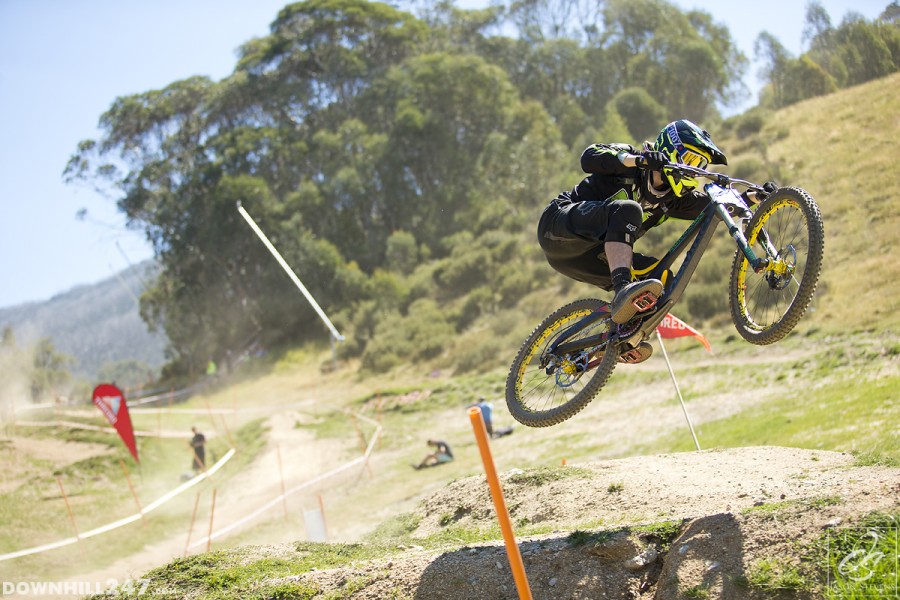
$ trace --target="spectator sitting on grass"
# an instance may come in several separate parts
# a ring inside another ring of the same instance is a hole
[[[435,451],[425,456],[421,463],[417,465],[412,465],[417,469],[421,469],[427,467],[435,466],[453,461],[453,454],[448,444],[444,441],[428,439],[427,445],[435,448]]]

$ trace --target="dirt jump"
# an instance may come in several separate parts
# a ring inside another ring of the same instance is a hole
[[[548,532],[517,537],[533,598],[547,599],[574,598],[771,598],[786,590],[795,598],[821,598],[828,583],[828,561],[841,557],[830,556],[829,535],[860,524],[872,514],[896,514],[900,504],[900,468],[861,465],[851,454],[773,447],[750,448],[648,456],[505,473],[500,478],[512,520],[518,529],[539,529]],[[255,592],[298,584],[316,593],[305,597],[343,597],[359,599],[408,598],[422,599],[519,598],[502,541],[453,544],[454,531],[488,530],[498,523],[484,476],[474,476],[456,481],[421,501],[410,520],[416,527],[384,557],[338,568],[315,570],[255,581]],[[239,548],[219,556],[226,564],[249,565],[255,561],[294,560],[309,549],[303,544]],[[177,567],[152,571],[150,589],[178,586]],[[442,547],[424,547],[441,532],[448,543]],[[203,597],[208,590],[193,587],[184,597]]]

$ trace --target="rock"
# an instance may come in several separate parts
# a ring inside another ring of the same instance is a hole
[[[840,517],[836,517],[823,524],[822,528],[827,529],[836,527],[842,523],[842,519]]]
[[[654,546],[650,546],[642,553],[630,559],[624,563],[625,568],[632,571],[637,571],[655,562],[658,556],[658,552]]]

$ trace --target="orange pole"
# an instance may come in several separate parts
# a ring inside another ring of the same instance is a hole
[[[221,420],[231,447],[235,448],[235,443],[230,432],[230,430],[227,424],[225,415],[220,413]]]
[[[383,416],[382,406],[383,402],[383,398],[379,392],[377,395],[376,416],[378,425],[381,425]],[[378,448],[381,449],[382,437],[384,436],[380,436],[378,440]]]
[[[194,525],[198,508],[200,497],[200,492],[198,491],[192,513],[186,544],[185,543],[184,557],[187,557],[191,538]]]
[[[285,520],[289,519],[288,518],[288,511],[286,497],[286,491],[282,465],[282,459],[280,449],[280,445],[276,443],[276,447],[278,463],[280,479],[283,505]]]
[[[323,524],[325,531],[326,539],[331,539],[328,533],[328,529],[327,522],[325,518],[324,502],[321,494],[317,494],[319,506]]]
[[[520,551],[517,545],[508,511],[490,450],[486,429],[480,408],[473,407],[468,410],[470,419],[481,456],[501,530],[503,535],[508,558],[520,600],[533,600]]]
[[[364,434],[362,432],[355,414],[351,412],[350,414],[353,420],[353,422],[360,444],[362,452],[365,452],[367,444]]]
[[[208,399],[204,395],[204,400],[206,407],[208,411],[210,422],[214,430],[218,433],[218,426],[216,422]]]
[[[56,476],[56,479],[65,503],[70,520],[74,530],[75,530],[76,538],[80,539],[80,534],[77,527],[72,509],[71,508],[68,498],[63,486],[60,476]]]
[[[210,514],[209,529],[207,541],[207,546],[206,551],[209,552],[211,548],[211,537],[213,530],[213,522],[215,506],[216,496],[216,488],[213,488],[211,510]]]
[[[354,426],[360,442],[361,450],[365,455],[367,447],[367,442],[363,433],[359,425],[358,420],[355,414],[351,412],[350,414],[353,420]],[[371,467],[367,458],[365,462],[366,471],[370,479],[373,477]]]
[[[137,506],[139,514],[141,512],[142,523],[144,523],[144,518],[143,510],[136,492],[131,480],[130,475],[125,464],[123,460],[120,459],[120,465],[124,473],[129,487]]]

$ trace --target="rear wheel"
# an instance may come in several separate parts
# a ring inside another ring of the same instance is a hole
[[[768,197],[757,209],[747,225],[746,236],[751,247],[758,257],[769,257],[769,266],[759,273],[755,272],[742,252],[738,249],[733,262],[730,285],[730,305],[733,320],[738,331],[745,340],[760,346],[777,342],[793,330],[806,311],[814,294],[821,268],[824,250],[824,229],[820,210],[812,197],[801,188],[780,188]]]
[[[511,367],[506,384],[506,399],[511,415],[522,424],[533,427],[545,427],[559,423],[573,416],[585,407],[606,383],[616,364],[618,356],[616,352],[604,353],[605,340],[584,349],[562,354],[551,352],[550,347],[566,333],[566,343],[597,335],[608,334],[611,324],[608,303],[595,299],[583,299],[564,306],[551,314],[534,330],[521,347]],[[596,321],[569,337],[570,327],[594,313],[601,313]]]

